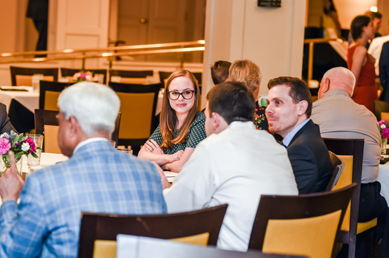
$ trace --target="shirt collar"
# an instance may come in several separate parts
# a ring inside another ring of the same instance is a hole
[[[291,141],[297,132],[311,119],[309,118],[307,119],[297,126],[290,132],[285,136],[282,142],[285,147],[288,147]]]
[[[228,128],[238,128],[242,127],[247,128],[254,128],[255,130],[255,126],[253,122],[251,121],[245,121],[247,122],[239,121],[234,121],[229,124]]]
[[[82,147],[88,144],[93,142],[104,141],[108,141],[108,139],[101,137],[91,137],[93,138],[88,138],[88,139],[81,142],[77,145],[73,152],[73,155]]]
[[[331,90],[327,92],[323,95],[323,98],[336,95],[341,95],[345,96],[350,97],[348,92],[346,90],[340,89],[335,89]]]

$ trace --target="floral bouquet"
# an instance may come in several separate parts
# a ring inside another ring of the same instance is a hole
[[[73,80],[77,82],[86,81],[91,81],[93,80],[93,76],[92,72],[88,71],[81,71],[79,72],[74,74],[73,79]]]
[[[31,154],[35,159],[39,157],[35,154],[36,150],[41,148],[36,146],[32,138],[28,137],[23,134],[18,134],[11,130],[10,134],[4,133],[0,135],[0,154],[4,163],[5,167],[4,171],[0,171],[1,175],[5,172],[5,169],[10,168],[10,162],[9,151],[12,151],[14,154],[16,163],[20,160],[23,155]],[[17,171],[20,173],[22,171]]]

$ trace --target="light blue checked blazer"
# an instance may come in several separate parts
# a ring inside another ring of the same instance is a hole
[[[0,257],[77,257],[81,214],[82,211],[91,212],[125,214],[155,214],[167,212],[166,205],[163,197],[160,177],[153,164],[114,149],[108,141],[99,141],[89,143],[83,146],[67,161],[43,169],[33,173],[28,177],[20,196],[20,205],[13,201],[8,201],[2,204],[0,211]]]

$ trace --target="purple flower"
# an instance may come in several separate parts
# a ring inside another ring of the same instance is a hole
[[[382,131],[382,137],[386,139],[389,138],[389,128],[383,128]]]
[[[0,138],[0,155],[6,154],[11,148],[11,145],[8,139],[4,138]]]
[[[378,124],[381,128],[381,125],[383,125],[387,126],[387,122],[383,120],[382,120],[378,122]]]

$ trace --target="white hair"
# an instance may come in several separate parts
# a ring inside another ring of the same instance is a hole
[[[120,106],[120,100],[114,91],[105,85],[89,82],[79,82],[65,89],[60,95],[58,101],[58,105],[66,120],[71,116],[76,118],[83,132],[87,135],[91,135],[97,132],[101,132],[102,131],[111,133],[114,129],[116,120]]]
[[[356,79],[354,75],[349,69],[342,67],[336,67],[329,70],[323,75],[323,79],[330,77],[334,79],[339,83],[342,83],[346,85],[350,88],[351,92],[353,92],[356,84]]]

